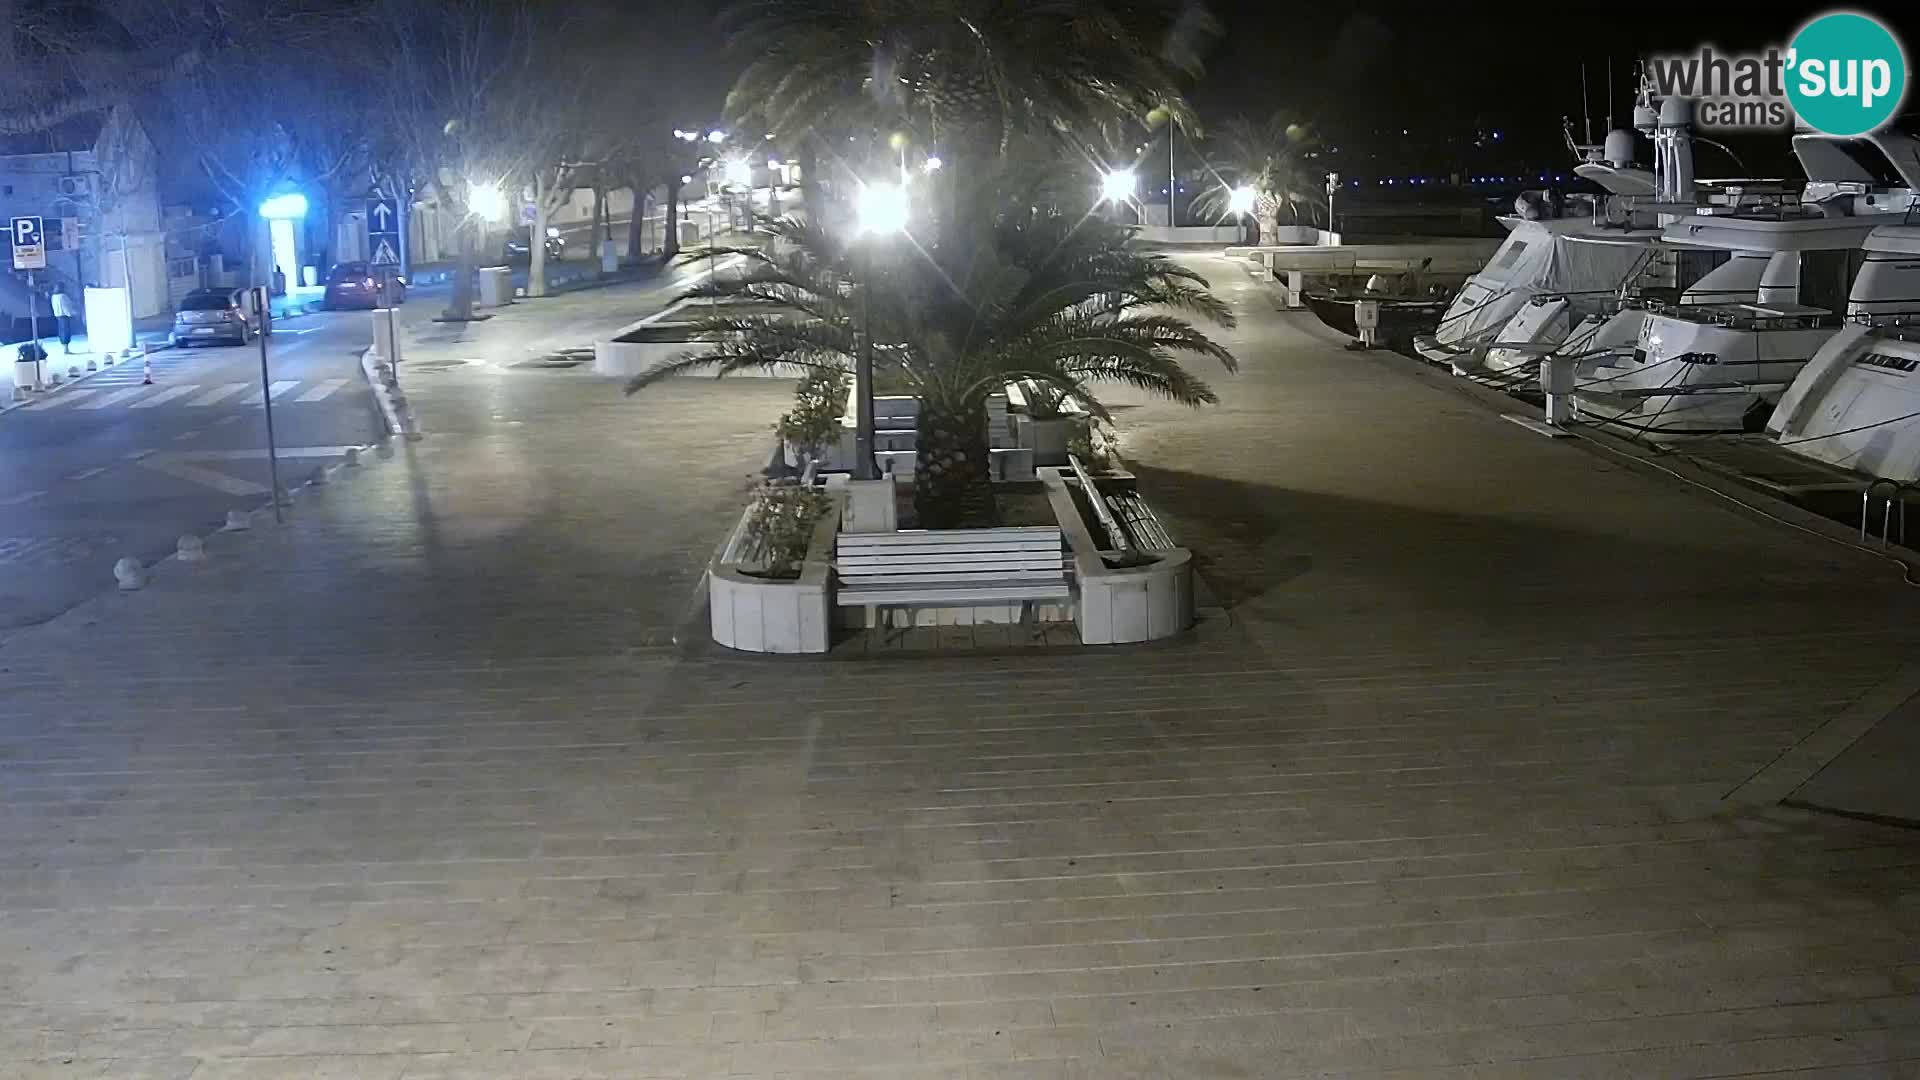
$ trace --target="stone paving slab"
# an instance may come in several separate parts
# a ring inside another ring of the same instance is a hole
[[[1197,550],[1224,611],[1209,631],[1162,647],[779,662],[673,647],[703,560],[731,521],[787,391],[770,380],[671,383],[630,402],[600,379],[453,364],[408,386],[430,436],[299,502],[287,527],[218,539],[201,567],[164,566],[147,592],[104,597],[0,650],[0,1075],[29,1077],[658,1077],[1113,1078],[1117,1077],[1914,1075],[1920,1056],[1920,846],[1906,830],[1723,800],[1807,733],[1904,668],[1913,601],[1873,563],[1604,458],[1532,437],[1379,358],[1348,355],[1222,275],[1247,318],[1233,334],[1245,366],[1204,414],[1122,400],[1127,449],[1155,505]]]

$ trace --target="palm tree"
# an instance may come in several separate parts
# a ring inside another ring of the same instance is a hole
[[[782,144],[836,152],[847,135],[877,130],[904,131],[951,163],[1005,147],[1019,135],[1084,135],[1115,117],[1139,118],[1155,107],[1168,106],[1184,126],[1193,121],[1176,85],[1179,74],[1198,70],[1198,46],[1215,25],[1199,4],[1169,0],[741,0],[722,21],[734,48],[751,59],[729,95],[728,114],[755,117]]]
[[[1273,244],[1282,213],[1290,211],[1296,221],[1304,207],[1311,222],[1314,208],[1326,205],[1319,180],[1311,174],[1305,155],[1319,143],[1309,126],[1285,112],[1278,112],[1259,122],[1237,117],[1222,125],[1208,153],[1224,183],[1205,191],[1196,201],[1196,210],[1225,212],[1232,188],[1244,185],[1253,189],[1255,197],[1254,213],[1260,228],[1260,243]]]
[[[691,293],[770,310],[708,318],[697,327],[707,345],[633,379],[629,394],[668,377],[701,371],[728,373],[786,365],[835,371],[851,370],[868,308],[882,378],[904,385],[920,400],[914,500],[921,527],[944,528],[994,521],[986,430],[986,399],[1010,381],[1027,380],[1074,400],[1104,419],[1093,384],[1116,382],[1195,406],[1218,400],[1211,387],[1181,366],[1181,355],[1209,357],[1234,371],[1233,356],[1183,315],[1230,327],[1234,317],[1198,275],[1164,257],[1132,247],[1126,228],[1042,211],[1025,210],[984,218],[967,242],[926,249],[898,242],[876,256],[826,226],[790,218],[763,224],[769,244],[726,250],[747,260],[739,275],[708,282]]]

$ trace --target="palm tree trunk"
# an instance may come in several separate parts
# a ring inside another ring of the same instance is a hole
[[[680,185],[678,175],[666,177],[666,192],[663,247],[664,260],[671,260],[679,253],[679,197]]]
[[[632,209],[629,222],[626,257],[629,262],[637,262],[644,254],[645,207],[648,189],[644,182],[636,178],[629,185],[632,195]]]
[[[917,461],[914,482],[915,508],[920,528],[937,529],[991,525],[997,518],[991,485],[985,402],[976,400],[957,408],[932,400],[922,400],[917,422]]]

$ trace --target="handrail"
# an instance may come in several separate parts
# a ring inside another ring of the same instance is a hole
[[[1087,502],[1118,551],[1130,551],[1133,546],[1130,539],[1120,525],[1093,480],[1076,454],[1068,453],[1069,464],[1087,496]]]
[[[1877,478],[1867,485],[1862,494],[1860,541],[1865,544],[1869,536],[1868,525],[1871,506],[1876,492],[1884,490],[1882,530],[1880,538],[1882,548],[1893,542],[1894,520],[1893,513],[1896,503],[1901,511],[1898,520],[1898,544],[1905,546],[1906,495],[1910,491],[1920,496],[1920,487],[1886,478]]]

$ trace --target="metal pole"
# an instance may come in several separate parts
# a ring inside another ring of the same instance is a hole
[[[277,448],[271,399],[268,352],[268,332],[270,316],[270,286],[257,286],[257,295],[260,301],[261,319],[259,338],[261,380],[269,458],[271,496],[276,524],[284,521],[281,503],[281,487],[278,479],[277,462]]]
[[[862,244],[862,272],[864,279],[859,284],[861,294],[862,326],[855,374],[856,420],[854,478],[860,480],[873,480],[878,478],[874,456],[873,365],[870,305],[870,290],[872,286],[872,247]]]
[[[35,377],[36,389],[45,386],[42,356],[44,351],[40,345],[40,337],[37,310],[37,299],[34,274],[30,269],[27,274],[27,282],[29,290],[29,305],[32,339],[33,344],[32,353],[35,359],[36,372]]]
[[[709,235],[708,239],[709,261],[709,289],[717,289],[717,227],[714,215],[713,200],[709,195]],[[710,297],[710,306],[717,309],[718,295],[715,291]]]
[[[1177,196],[1177,187],[1175,163],[1175,147],[1176,129],[1170,113],[1168,119],[1169,147],[1169,198],[1168,227],[1173,228],[1177,223],[1175,213],[1175,204]]]

